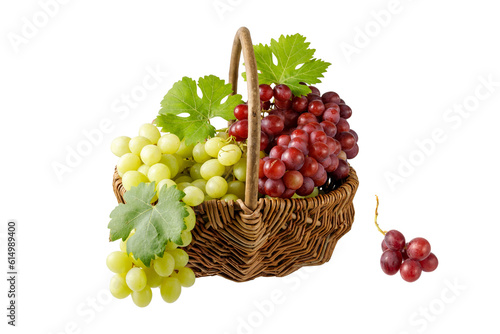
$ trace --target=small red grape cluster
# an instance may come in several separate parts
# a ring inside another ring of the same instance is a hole
[[[381,256],[380,263],[383,272],[389,275],[394,275],[399,271],[403,279],[408,282],[415,282],[421,275],[422,271],[427,272],[432,272],[438,267],[438,259],[431,251],[431,245],[426,239],[419,237],[412,239],[410,242],[406,243],[404,235],[400,232],[396,230],[391,230],[386,232],[381,230],[377,222],[379,201],[377,195],[377,204],[375,212],[375,224],[380,232],[385,235],[381,246],[383,252]]]
[[[268,155],[260,160],[259,177],[259,193],[273,197],[290,198],[295,194],[302,196],[310,195],[314,191],[314,187],[321,187],[326,183],[329,175],[334,181],[344,179],[349,173],[349,166],[346,161],[357,156],[359,150],[357,133],[351,129],[347,120],[352,114],[351,108],[334,92],[327,92],[321,95],[319,90],[313,86],[309,86],[311,93],[306,96],[293,96],[291,89],[287,85],[279,84],[273,88],[266,84],[260,84],[260,90],[261,110],[268,114],[261,119],[261,136],[260,147],[261,151],[265,151]],[[232,124],[229,129],[229,135],[234,136],[237,141],[245,141],[248,136],[248,107],[245,103],[234,108],[234,114],[238,121]],[[274,97],[273,104],[270,100]]]
[[[413,239],[409,242],[405,244],[405,239],[402,233],[396,230],[390,230],[385,235],[382,245],[383,253],[381,257],[380,262],[383,272],[389,275],[394,275],[399,271],[403,279],[408,282],[414,282],[419,278],[422,272],[432,272],[438,267],[438,259],[431,251],[431,245],[426,239],[419,237]]]

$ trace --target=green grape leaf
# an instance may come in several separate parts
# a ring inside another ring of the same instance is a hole
[[[126,240],[129,236],[132,230],[135,229],[135,233],[127,240],[127,253],[133,253],[135,259],[139,259],[148,267],[151,261],[157,256],[162,257],[168,241],[172,241],[178,244],[182,244],[181,234],[182,230],[186,228],[184,220],[189,214],[184,204],[179,201],[186,195],[175,187],[162,187],[159,194],[158,203],[152,206],[151,201],[155,194],[155,183],[153,182],[148,184],[142,183],[138,186],[132,188],[124,194],[125,204],[120,203],[110,214],[111,221],[108,226],[110,230],[110,240],[114,241],[119,239]]]
[[[293,94],[297,96],[306,95],[312,91],[307,86],[299,84],[301,82],[312,84],[321,83],[319,79],[331,64],[318,59],[313,58],[316,49],[309,49],[310,43],[306,42],[306,38],[299,34],[283,36],[281,36],[278,41],[271,39],[271,46],[262,44],[254,45],[259,80],[259,84],[285,84],[291,88]],[[273,61],[273,54],[277,60],[277,65]],[[246,73],[242,73],[243,77],[246,79]]]
[[[210,124],[210,119],[216,117],[221,117],[226,120],[230,120],[235,119],[233,111],[236,105],[243,103],[240,94],[232,95],[232,87],[223,80],[213,75],[203,77],[199,78],[197,85],[194,79],[186,77],[175,83],[165,96],[161,104],[162,107],[156,120],[156,124],[161,127],[163,132],[170,132],[176,134],[180,139],[184,139],[187,145],[193,144],[204,141],[209,137],[214,137],[216,128]],[[201,89],[202,97],[198,97],[197,86]],[[178,116],[181,114],[188,114],[188,117]],[[228,96],[227,101],[221,101]]]

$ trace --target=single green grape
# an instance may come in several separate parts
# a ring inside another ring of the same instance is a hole
[[[160,162],[162,155],[160,149],[155,145],[150,144],[152,145],[148,145],[144,146],[142,150],[141,149],[140,157],[143,162],[148,165],[151,166],[159,162]]]
[[[169,253],[165,252],[161,258],[156,258],[153,262],[153,267],[157,274],[163,277],[167,277],[170,276],[174,269],[175,263],[174,257]]]
[[[152,143],[153,144],[157,144],[158,140],[160,139],[161,135],[157,127],[153,124],[149,123],[144,123],[139,129],[139,136],[142,136],[149,139]]]
[[[150,287],[149,286],[145,286],[145,288],[140,291],[132,291],[131,295],[133,301],[136,306],[141,307],[145,307],[149,305],[152,299],[152,291]]]
[[[156,189],[157,193],[159,193],[161,188],[162,188],[165,184],[167,188],[168,188],[172,186],[176,185],[176,183],[170,179],[164,179],[157,183]]]
[[[246,163],[246,159],[240,159],[233,167],[233,173],[236,178],[240,181],[245,182],[246,180],[246,169],[247,165]]]
[[[128,171],[137,171],[138,168],[142,165],[141,160],[138,156],[132,153],[125,153],[118,161],[117,166],[117,170],[123,175]]]
[[[174,178],[178,173],[180,169],[178,161],[176,157],[172,154],[163,154],[161,159],[160,162],[161,163],[165,164],[169,169],[171,173],[171,178]]]
[[[149,179],[143,174],[138,171],[127,171],[122,177],[122,183],[125,189],[128,191],[133,187],[137,187],[140,183],[145,183],[149,182]]]
[[[216,159],[211,159],[202,164],[200,171],[201,176],[207,181],[211,178],[215,176],[221,176],[223,175],[225,171],[225,167]]]
[[[160,287],[160,292],[162,297],[164,301],[168,303],[172,303],[176,301],[179,297],[180,296],[182,287],[178,279],[173,277],[169,277],[164,279]]]
[[[206,191],[209,196],[213,198],[219,198],[223,196],[227,193],[228,187],[227,181],[223,178],[220,176],[214,176],[207,181],[206,187]]]
[[[196,221],[196,216],[194,211],[191,207],[187,206],[185,206],[185,207],[189,214],[188,216],[184,218],[184,221],[186,225],[186,227],[185,231],[191,231],[195,227]]]
[[[130,143],[131,138],[126,136],[121,136],[114,139],[111,144],[111,152],[115,155],[119,157],[120,157],[127,153],[131,153],[129,146],[129,141]]]
[[[189,256],[188,255],[184,250],[180,249],[176,248],[178,249],[171,250],[167,252],[172,255],[174,259],[175,263],[175,264],[174,268],[178,270],[179,269],[186,266],[189,260]]]
[[[192,156],[192,151],[194,147],[194,144],[188,145],[185,144],[185,140],[183,139],[180,143],[179,149],[175,152],[183,158],[188,158]]]
[[[187,183],[191,183],[193,180],[189,175],[185,175],[183,174],[181,175],[180,175],[176,178],[174,180],[177,184],[187,182]]]
[[[133,291],[140,291],[146,287],[147,283],[147,277],[145,272],[142,268],[136,267],[134,267],[128,271],[126,277],[126,282],[128,287]]]
[[[193,180],[201,179],[202,178],[200,172],[201,166],[203,166],[199,163],[197,163],[190,167],[190,175]]]
[[[181,247],[185,247],[189,245],[191,243],[192,239],[192,235],[190,231],[183,230],[181,234],[182,243],[178,245]]]
[[[230,144],[222,147],[218,153],[218,160],[222,165],[227,166],[231,166],[237,163],[241,159],[242,153],[241,149],[236,145],[234,144]]]
[[[233,194],[227,194],[223,196],[222,195],[221,200],[223,200],[227,202],[231,200],[235,201],[238,200],[238,196],[237,196]]]
[[[161,150],[163,154],[173,154],[179,150],[180,144],[180,139],[174,134],[168,133],[161,136],[161,137],[158,141],[157,145]]]
[[[208,155],[214,158],[218,157],[219,150],[226,145],[227,145],[227,143],[223,138],[217,137],[213,137],[208,140],[205,144],[205,150]]]
[[[207,180],[203,179],[202,177],[191,182],[191,185],[196,187],[203,191],[204,193],[205,195],[206,193],[206,186]]]
[[[146,165],[147,164],[142,164],[138,169],[137,171],[141,173],[147,177],[150,166]]]
[[[185,195],[182,200],[182,201],[188,205],[193,207],[194,206],[200,205],[203,201],[204,199],[204,195],[203,191],[196,187],[192,186],[188,186],[182,190],[185,194]]]
[[[128,286],[127,286],[125,278],[125,274],[116,274],[111,278],[109,288],[111,293],[115,298],[119,299],[123,299],[129,296],[132,292]]]
[[[195,275],[193,271],[189,268],[186,267],[179,269],[175,276],[183,287],[190,287],[194,285],[195,281]]]
[[[171,175],[169,168],[165,165],[161,163],[157,163],[153,165],[149,169],[148,173],[148,177],[151,182],[155,181],[157,183],[165,179],[170,179]]]
[[[245,183],[241,181],[237,180],[232,181],[228,182],[228,188],[227,193],[236,195],[238,198],[243,199],[245,198]]]
[[[205,143],[199,143],[195,145],[192,152],[193,158],[196,162],[201,164],[210,159],[212,159],[211,158],[210,154],[209,156],[205,149]]]
[[[147,280],[147,285],[152,288],[155,288],[160,286],[162,282],[163,279],[164,278],[159,275],[158,274],[154,269],[154,268],[149,267],[151,268],[143,268],[146,274]]]
[[[106,260],[106,263],[109,269],[113,272],[118,274],[127,272],[128,270],[132,268],[132,262],[128,255],[125,253],[121,251],[116,251],[109,254]]]
[[[136,136],[129,141],[129,148],[131,152],[139,156],[141,152],[144,147],[148,145],[151,145],[152,143],[148,138],[141,136]]]

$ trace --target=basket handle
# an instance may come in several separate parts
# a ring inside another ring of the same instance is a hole
[[[256,210],[258,203],[258,178],[259,162],[261,130],[260,99],[257,66],[252,42],[249,30],[245,27],[241,27],[237,32],[234,41],[231,55],[229,75],[229,82],[232,86],[233,91],[233,95],[237,93],[238,71],[241,51],[243,53],[244,63],[246,71],[247,86],[248,94],[248,133],[246,181],[245,194],[245,205],[251,210]]]

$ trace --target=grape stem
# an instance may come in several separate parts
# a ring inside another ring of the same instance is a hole
[[[384,235],[388,232],[387,231],[383,231],[380,227],[377,221],[378,215],[378,209],[379,203],[379,199],[377,195],[375,195],[376,197],[376,203],[377,201],[375,212],[375,224],[378,230]]]

